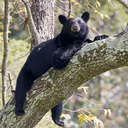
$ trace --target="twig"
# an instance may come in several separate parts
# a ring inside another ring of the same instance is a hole
[[[66,12],[69,13],[69,11],[66,11],[63,7],[59,6],[56,4],[55,5],[56,7],[61,9]],[[74,15],[70,13],[71,14],[69,15],[74,17],[76,15]],[[56,3],[57,3],[57,2],[56,1]]]
[[[70,17],[72,8],[72,4],[71,0],[67,0],[69,1],[69,8],[68,17]]]
[[[8,73],[8,77],[10,85],[11,91],[12,93],[13,91],[13,85],[11,75],[11,73]]]

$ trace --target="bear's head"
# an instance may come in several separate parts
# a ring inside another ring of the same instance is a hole
[[[88,21],[90,16],[88,12],[84,12],[81,17],[82,18],[78,17],[74,18],[69,18],[63,15],[61,15],[58,17],[60,22],[63,26],[61,34],[64,35],[65,38],[73,40],[83,40],[87,38],[88,32],[88,30],[89,32],[87,23]]]

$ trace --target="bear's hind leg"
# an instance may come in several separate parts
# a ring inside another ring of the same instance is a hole
[[[52,114],[52,118],[55,123],[56,124],[62,127],[64,127],[64,122],[60,120],[60,118],[62,111],[62,102],[60,102],[60,103],[51,109]]]
[[[23,115],[24,113],[24,109],[23,108],[26,96],[26,94],[30,89],[32,85],[34,80],[31,74],[24,70],[24,67],[19,74],[18,78],[17,79],[16,89],[15,94],[15,99],[16,103],[15,110],[16,115]]]

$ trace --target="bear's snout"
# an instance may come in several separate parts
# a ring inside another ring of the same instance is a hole
[[[73,23],[71,26],[71,32],[80,32],[80,27],[78,23]]]

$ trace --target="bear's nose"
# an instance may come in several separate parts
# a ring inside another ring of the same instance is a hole
[[[79,32],[80,30],[80,26],[78,24],[74,23],[75,24],[72,24],[71,28],[71,32]]]

